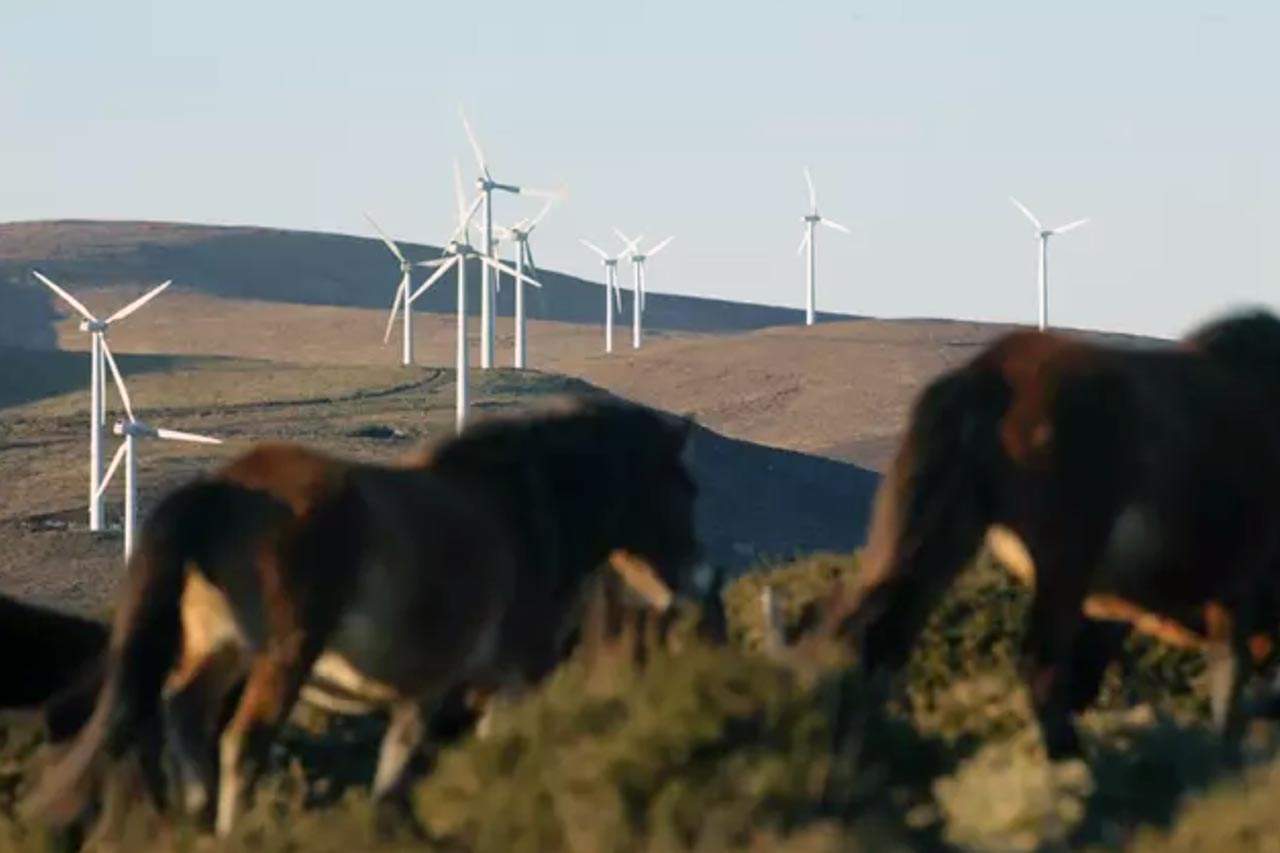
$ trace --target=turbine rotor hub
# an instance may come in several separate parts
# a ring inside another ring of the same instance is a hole
[[[152,427],[144,422],[136,420],[132,421],[118,420],[114,425],[113,430],[114,434],[127,437],[131,436],[136,438],[153,437],[157,435],[156,429]]]

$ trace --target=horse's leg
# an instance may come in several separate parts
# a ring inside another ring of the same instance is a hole
[[[1106,661],[1107,641],[1115,641],[1086,623],[1082,611],[1090,577],[1105,547],[1111,516],[1103,507],[1085,517],[1071,515],[1065,502],[1047,508],[1048,524],[1033,537],[1030,548],[1036,568],[1035,588],[1023,650],[1022,668],[1048,753],[1054,758],[1079,752],[1079,743],[1070,715],[1085,697],[1095,695]],[[1076,683],[1079,676],[1086,676],[1086,683]]]
[[[219,793],[215,825],[218,837],[226,837],[233,827],[241,797],[260,771],[273,734],[291,710],[301,685],[318,655],[318,650],[295,635],[288,640],[276,639],[270,641],[267,649],[255,656],[235,713],[219,739]]]
[[[1243,732],[1244,720],[1241,697],[1250,662],[1247,637],[1239,619],[1225,606],[1217,602],[1212,602],[1205,607],[1207,676],[1213,725],[1223,737],[1229,751],[1235,749]]]
[[[1095,621],[1086,619],[1081,626],[1075,642],[1068,685],[1068,695],[1067,702],[1069,710],[1077,713],[1087,708],[1097,698],[1108,665],[1119,656],[1129,632],[1129,627],[1126,623],[1111,621]]]
[[[187,814],[195,816],[210,805],[210,794],[216,782],[216,737],[228,698],[244,676],[243,650],[227,644],[175,676],[167,687],[167,696],[164,705],[167,743],[172,749],[180,795]]]
[[[409,762],[423,741],[426,728],[422,703],[408,699],[392,707],[389,723],[381,743],[379,757],[373,784],[374,799],[381,799],[395,792],[402,780]]]

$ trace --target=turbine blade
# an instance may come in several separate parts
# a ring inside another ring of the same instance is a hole
[[[466,208],[466,197],[461,168],[459,160],[456,157],[453,162],[454,174],[453,173],[456,215],[460,218],[464,215]]]
[[[514,278],[518,275],[515,269],[495,259],[485,255],[481,254],[476,256],[480,261],[495,270],[502,272]],[[540,283],[525,275],[520,276],[525,282],[541,288]]]
[[[808,189],[811,211],[816,212],[817,208],[816,195],[816,191],[809,168],[806,166],[804,169],[804,175]]]
[[[218,445],[223,443],[221,439],[211,437],[187,432],[163,428],[158,428],[156,431],[156,436],[162,439],[184,441],[194,443]]]
[[[526,233],[531,232],[542,220],[556,203],[556,199],[549,199],[538,214],[531,220],[527,224],[524,229]]]
[[[560,200],[564,197],[564,190],[550,190],[526,187],[518,187],[516,190],[517,194],[548,199],[552,202]]]
[[[831,220],[823,218],[819,220],[821,224],[838,231],[848,234],[852,234],[851,230],[845,226]]]
[[[432,268],[440,266],[451,262],[453,256],[446,256],[431,260],[416,262],[413,266]]]
[[[483,174],[487,179],[492,180],[483,151],[475,135],[465,112],[460,105],[459,113],[465,132],[473,151],[480,169]]]
[[[131,422],[136,420],[132,410],[131,401],[126,387],[113,355],[103,335],[101,342],[102,351],[113,377],[124,408],[127,416]]]
[[[403,278],[396,291],[396,295],[392,305],[386,328],[384,335],[384,344],[388,343],[401,304],[405,295],[406,286]]]
[[[1043,230],[1043,227],[1038,219],[1032,214],[1028,208],[1015,198],[1010,195],[1010,200],[1033,224],[1037,230]]]
[[[484,195],[481,193],[476,196],[471,205],[468,209],[462,212],[459,224],[450,237],[449,242],[453,242],[457,240],[469,229],[470,223],[472,218],[483,201]]]
[[[611,256],[602,249],[585,239],[580,239],[580,243],[598,255],[603,260],[610,260]]]
[[[170,286],[173,280],[168,280],[137,299],[133,302],[111,315],[105,322],[109,324],[125,318],[138,310]]]
[[[521,245],[524,253],[526,269],[534,274],[538,274],[538,270],[528,241],[524,240]],[[524,280],[532,282],[532,279],[527,278]],[[541,287],[541,285],[533,282],[537,286]]]
[[[461,255],[453,255],[446,260],[419,288],[412,293],[410,297],[410,302],[415,300],[451,269],[454,264],[460,261]]]
[[[122,441],[114,455],[108,467],[104,473],[99,483],[97,491],[94,498],[99,500],[105,491],[111,479],[125,455],[127,448],[126,443]]]
[[[1078,220],[1051,230],[1054,235],[1059,235],[1075,229],[1089,222],[1089,218]]]
[[[85,318],[90,321],[96,321],[96,317],[81,303],[65,290],[38,271],[33,270],[33,275],[51,289]]]
[[[617,312],[620,316],[623,312],[623,308],[621,294],[621,289],[616,278],[616,269],[614,279],[612,286],[616,305]]]
[[[808,244],[809,240],[809,230],[806,226],[802,235],[802,238],[797,249],[797,253],[798,255],[802,253]]]
[[[363,214],[367,220],[372,226],[386,246],[401,263],[405,263],[405,259],[399,248],[367,212]]]
[[[668,246],[674,239],[674,235],[672,235],[662,241],[646,253],[647,258],[651,258],[656,255]]]

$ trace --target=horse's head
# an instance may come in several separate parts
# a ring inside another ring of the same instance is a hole
[[[1280,318],[1263,309],[1232,314],[1207,324],[1191,334],[1184,342],[1185,347],[1201,353],[1230,370],[1253,379],[1280,394]]]
[[[635,587],[637,573],[646,566],[672,591],[688,585],[689,577],[701,555],[694,518],[697,489],[686,463],[686,448],[693,426],[691,420],[674,417],[639,407],[614,405],[603,416],[616,422],[616,428],[608,431],[615,436],[616,450],[625,457],[622,481],[614,484],[619,501],[616,527],[613,534],[611,564]]]

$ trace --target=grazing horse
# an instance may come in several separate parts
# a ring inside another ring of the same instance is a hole
[[[251,782],[274,732],[299,698],[340,712],[390,711],[374,782],[376,796],[396,788],[435,703],[464,685],[491,692],[538,679],[554,666],[576,626],[578,607],[594,573],[606,563],[658,595],[678,587],[699,554],[693,523],[694,486],[681,460],[690,425],[634,405],[600,399],[547,415],[482,423],[401,467],[348,462],[293,446],[263,446],[164,498],[148,520],[113,627],[104,680],[94,711],[68,755],[42,779],[28,806],[57,819],[79,807],[64,801],[101,755],[118,756],[167,718],[188,809],[206,808],[216,775],[215,824],[220,835],[230,832],[244,787]],[[220,728],[216,764],[201,746],[210,727]],[[233,706],[224,726],[220,713],[224,696]]]
[[[97,621],[22,602],[0,594],[0,646],[6,650],[0,689],[0,708],[41,708],[81,681],[94,679],[99,657],[107,644],[108,630],[106,625]],[[54,724],[55,736],[61,730]]]
[[[861,662],[879,690],[904,662],[934,603],[985,542],[1034,590],[1023,656],[1023,671],[1049,752],[1055,756],[1079,750],[1069,716],[1095,699],[1102,676],[1130,629],[1207,653],[1213,721],[1234,743],[1241,727],[1240,690],[1254,659],[1267,651],[1277,620],[1277,584],[1280,572],[1280,321],[1267,313],[1232,316],[1207,326],[1179,345],[1158,349],[1124,349],[1096,345],[1053,334],[1017,331],[997,341],[967,364],[930,383],[915,405],[907,434],[878,493],[859,587],[837,607],[834,622],[861,647]]]

